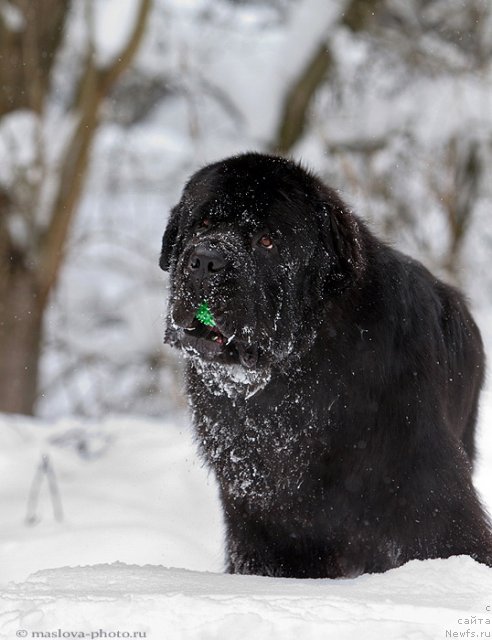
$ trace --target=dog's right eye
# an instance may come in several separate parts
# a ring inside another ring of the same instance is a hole
[[[206,229],[210,228],[211,224],[211,222],[209,218],[202,218],[204,219],[200,220],[197,226],[197,229],[200,231],[206,230]]]

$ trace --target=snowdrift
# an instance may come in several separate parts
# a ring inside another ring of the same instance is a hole
[[[39,571],[22,584],[11,584],[0,597],[0,627],[9,639],[20,631],[29,633],[26,637],[79,637],[73,633],[85,633],[85,637],[142,637],[166,639],[213,638],[255,639],[321,638],[380,640],[386,638],[432,639],[451,637],[491,637],[492,571],[463,555],[446,560],[414,561],[384,574],[367,575],[347,580],[297,580],[213,574],[152,566],[133,566],[120,563]]]

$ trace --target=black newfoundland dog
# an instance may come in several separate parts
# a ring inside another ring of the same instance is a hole
[[[214,163],[197,172],[186,185],[180,203],[173,209],[163,239],[160,267],[170,272],[171,292],[166,340],[186,354],[187,384],[198,445],[219,482],[227,535],[227,564],[228,572],[288,577],[331,578],[385,571],[411,560],[466,554],[485,564],[492,564],[492,538],[488,522],[472,484],[471,471],[478,398],[483,380],[484,358],[480,334],[460,294],[434,277],[421,264],[385,245],[350,211],[333,190],[298,165],[283,158],[251,153]]]

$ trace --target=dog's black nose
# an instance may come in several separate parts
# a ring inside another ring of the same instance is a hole
[[[201,245],[203,246],[196,247],[190,256],[188,263],[188,269],[193,278],[200,280],[205,279],[218,272],[224,268],[226,263],[224,257],[218,249]]]

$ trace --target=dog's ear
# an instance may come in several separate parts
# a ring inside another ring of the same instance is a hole
[[[165,231],[163,236],[162,245],[159,263],[161,269],[165,271],[169,271],[171,263],[175,257],[177,257],[178,250],[177,246],[178,242],[178,237],[180,217],[179,206],[177,204],[171,211]]]
[[[326,253],[328,272],[328,284],[332,290],[342,290],[349,284],[357,279],[364,269],[365,263],[365,255],[363,245],[361,224],[334,191],[325,187],[322,193],[322,202],[320,215],[321,221],[320,230],[323,247]]]

